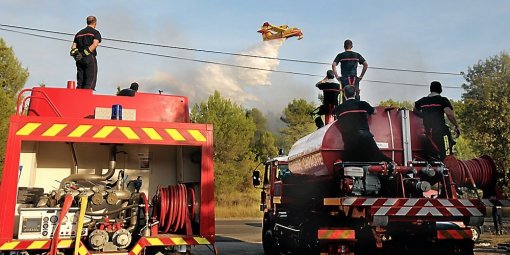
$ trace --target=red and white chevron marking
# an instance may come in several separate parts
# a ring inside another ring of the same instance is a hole
[[[458,207],[460,208],[452,207],[419,207],[413,206],[415,207],[372,207],[371,210],[372,215],[377,216],[426,216],[449,217],[477,216],[480,217],[484,216],[482,211],[475,207]]]
[[[466,239],[472,239],[472,231],[469,229],[455,229],[451,230],[437,230],[437,239],[442,240],[455,239],[459,240]]]
[[[506,200],[492,199],[482,199],[482,203],[486,206],[488,207],[499,206],[506,207],[510,207],[510,200]]]
[[[340,199],[339,205],[346,206],[369,207],[372,215],[377,216],[426,216],[449,217],[484,216],[484,212],[480,209],[484,205],[477,200],[461,199],[440,199],[418,198],[360,198],[350,197],[348,198]]]
[[[434,206],[457,207],[473,207],[481,205],[478,200],[472,199],[440,199],[418,198],[366,198],[348,197],[350,198],[341,199],[340,205],[345,206],[402,206],[406,207],[419,206]]]

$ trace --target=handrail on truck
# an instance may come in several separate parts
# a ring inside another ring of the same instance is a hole
[[[58,110],[51,100],[44,91],[37,91],[40,93],[45,97],[34,96],[30,96],[23,98],[21,105],[20,102],[23,94],[29,91],[33,91],[33,89],[23,89],[18,95],[16,110],[16,115],[23,115],[23,113],[25,109],[25,104],[28,99],[35,98],[41,99],[47,102],[48,104],[52,109],[58,117],[62,117],[61,113]],[[21,107],[21,113],[20,110],[20,105]]]

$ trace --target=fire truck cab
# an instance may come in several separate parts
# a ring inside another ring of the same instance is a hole
[[[264,212],[268,212],[273,210],[274,206],[273,201],[275,194],[275,188],[280,182],[282,177],[289,173],[287,161],[287,156],[279,156],[264,162],[264,172],[262,184],[260,210]],[[257,186],[261,185],[260,180],[260,172],[256,170],[253,173],[253,185]],[[277,196],[276,199],[278,200],[281,196]],[[278,190],[276,193],[278,194]]]

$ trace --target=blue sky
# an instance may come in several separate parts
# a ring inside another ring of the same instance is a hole
[[[348,38],[354,40],[354,50],[362,54],[370,66],[448,72],[462,72],[480,60],[510,49],[510,36],[507,31],[510,20],[510,2],[506,1],[348,1],[116,1],[27,1],[3,0],[0,9],[0,23],[73,33],[84,27],[86,15],[95,15],[98,19],[98,29],[104,37],[210,50],[257,54],[263,52],[284,58],[331,62],[342,49],[343,41]],[[133,81],[138,81],[143,92],[156,92],[159,88],[168,93],[188,95],[192,103],[202,100],[213,88],[246,107],[256,107],[277,114],[294,98],[303,98],[318,103],[315,83],[321,78],[275,73],[260,73],[237,69],[220,70],[205,64],[116,51],[99,47],[98,51],[99,73],[96,93],[114,94],[117,86],[126,87]],[[32,37],[0,30],[0,36],[11,46],[22,63],[30,72],[27,88],[44,82],[47,86],[64,87],[67,80],[75,79],[75,66],[69,54],[70,43]],[[404,100],[415,100],[429,91],[427,86],[419,87],[361,82],[362,98],[373,104],[385,99]],[[441,80],[445,86],[460,86],[464,80],[459,76],[397,72],[369,69],[364,79],[404,83],[429,84],[431,80]],[[275,47],[276,52],[267,51],[257,31],[265,20],[277,25],[286,24],[300,28],[304,31],[304,40],[290,39]],[[255,64],[252,60],[227,56],[123,44],[104,40],[102,44],[182,57],[246,65]],[[292,63],[281,61],[274,63],[257,63],[280,70],[324,75],[329,66]],[[459,89],[445,89],[443,95],[460,100],[463,91]]]

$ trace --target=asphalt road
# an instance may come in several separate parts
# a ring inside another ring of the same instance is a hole
[[[235,220],[221,219],[216,221],[216,240],[215,247],[220,255],[226,255],[235,254],[239,255],[243,254],[256,255],[264,255],[261,242],[261,233],[262,225],[261,220]],[[206,247],[198,247],[192,250],[193,254],[208,255],[215,254]]]
[[[262,219],[258,220],[216,220],[216,233],[218,242],[241,242],[256,243],[261,244],[261,239]]]
[[[261,242],[261,231],[262,227],[261,220],[235,220],[221,219],[216,221],[216,240],[215,247],[217,250],[219,255],[232,255],[230,254],[241,255],[245,254],[252,255],[264,255]],[[215,254],[208,248],[203,246],[199,246],[192,249],[192,253],[198,255],[210,255]],[[479,255],[510,254],[508,253],[503,253],[480,249],[474,254]]]

